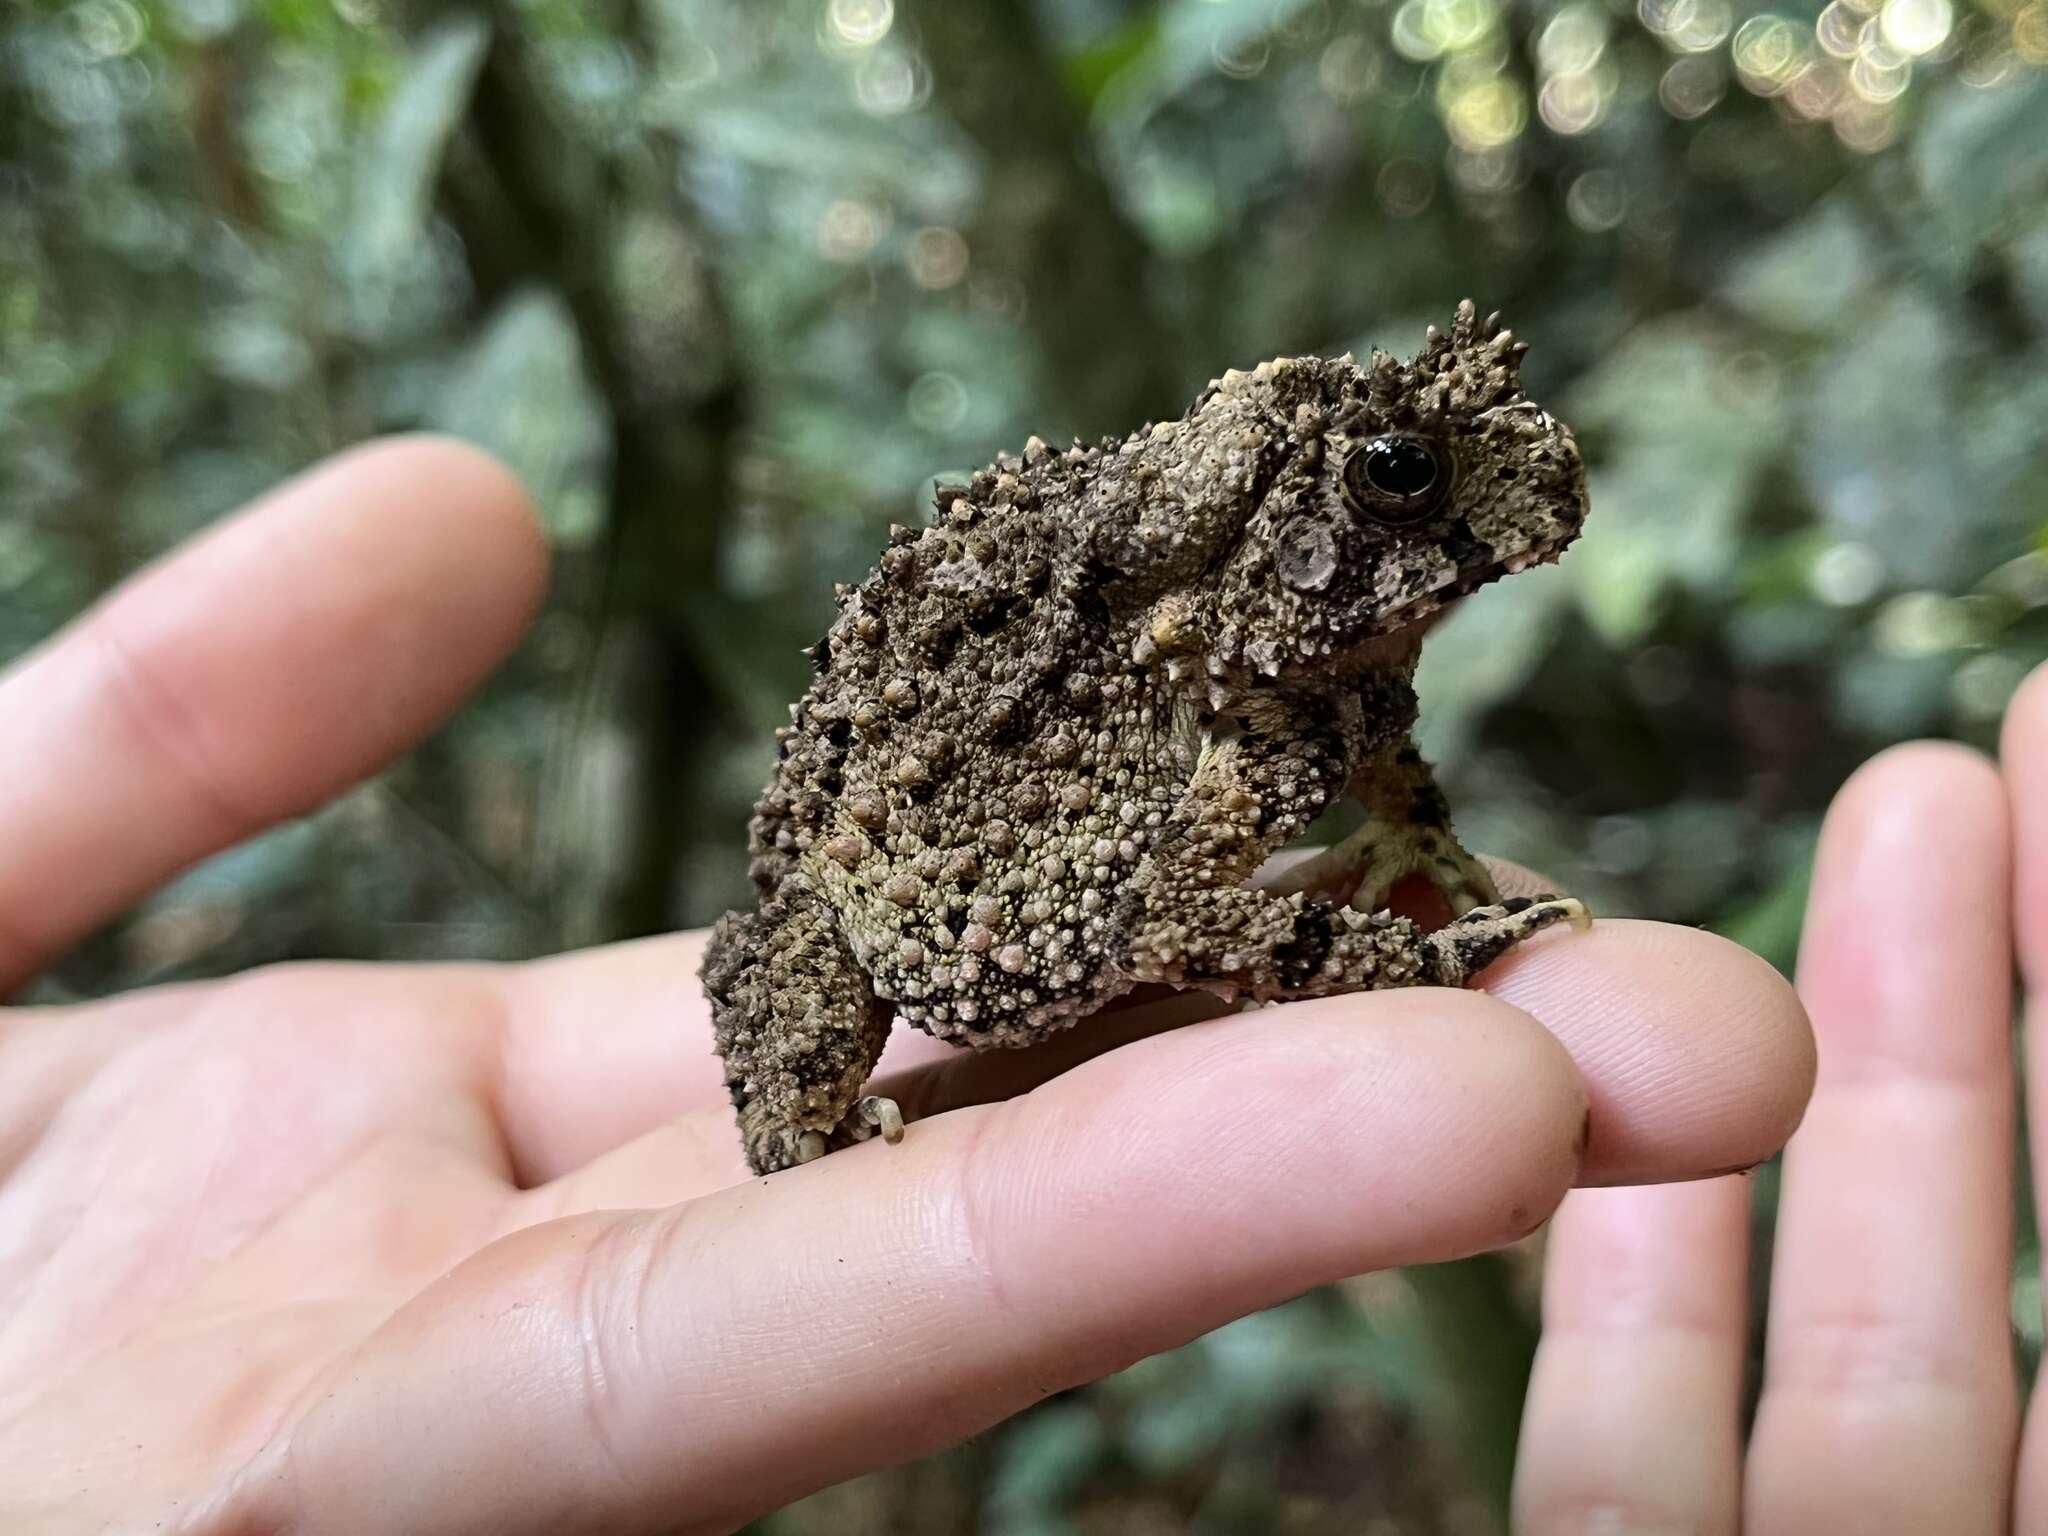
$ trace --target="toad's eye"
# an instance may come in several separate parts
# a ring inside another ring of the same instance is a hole
[[[1393,526],[1408,526],[1423,520],[1438,507],[1450,483],[1437,448],[1425,439],[1404,435],[1387,435],[1372,440],[1351,454],[1342,468],[1342,483],[1346,497],[1355,509],[1381,523]]]

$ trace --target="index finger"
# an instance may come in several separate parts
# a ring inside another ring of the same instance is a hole
[[[381,766],[446,715],[511,646],[539,601],[545,550],[516,482],[489,458],[456,442],[413,437],[373,445],[332,459],[133,579],[0,678],[0,997],[168,875],[269,824],[307,811]]]

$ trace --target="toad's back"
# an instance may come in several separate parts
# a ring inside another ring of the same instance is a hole
[[[764,898],[794,879],[821,897],[874,989],[901,1017],[935,1034],[978,1044],[1019,1044],[1043,1035],[1055,1017],[1086,1011],[1123,984],[1102,970],[1117,891],[1182,792],[1198,751],[1199,723],[1144,686],[1145,672],[1131,661],[1131,631],[1067,553],[1075,542],[1056,524],[1090,504],[1100,448],[1053,456],[1034,440],[1023,459],[1003,459],[960,490],[941,490],[934,527],[896,530],[874,573],[841,596],[841,614],[814,653],[818,675],[779,736],[780,764],[752,822],[753,877]]]

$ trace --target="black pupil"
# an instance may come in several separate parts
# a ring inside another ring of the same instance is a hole
[[[1424,445],[1411,439],[1396,438],[1372,442],[1365,450],[1365,474],[1372,487],[1387,497],[1406,500],[1426,494],[1435,484],[1439,472],[1434,456]]]

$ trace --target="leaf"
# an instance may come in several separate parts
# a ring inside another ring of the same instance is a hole
[[[601,525],[603,513],[601,471],[609,445],[609,421],[588,383],[575,327],[564,302],[552,292],[530,288],[508,298],[456,364],[429,412],[434,425],[486,448],[512,468],[537,502],[544,527],[557,546],[571,548],[587,544]]]
[[[1833,329],[1862,301],[1874,274],[1869,235],[1845,202],[1829,202],[1743,258],[1724,285],[1723,296],[1736,308],[1783,331],[1814,332]]]
[[[1930,102],[1927,120],[1913,147],[1912,165],[1924,195],[1956,239],[1974,245],[2019,212],[2038,207],[2048,184],[2048,76],[2033,72],[1992,90],[1953,86]]]
[[[1664,595],[1675,586],[1709,589],[1727,579],[1739,559],[1743,526],[1760,476],[1782,444],[1787,426],[1774,365],[1765,359],[1739,358],[1718,333],[1690,320],[1679,319],[1640,329],[1593,371],[1575,393],[1567,416],[1580,430],[1603,429],[1610,445],[1589,475],[1591,507],[1586,534],[1567,559],[1586,618],[1614,645],[1632,644],[1648,628]]]
[[[988,1487],[987,1508],[992,1527],[1010,1534],[1042,1528],[1103,1459],[1109,1447],[1100,1417],[1079,1402],[1050,1403],[1016,1421],[1004,1435],[1001,1458]]]
[[[1423,705],[1421,748],[1434,761],[1461,758],[1482,716],[1493,705],[1517,693],[1542,661],[1550,639],[1573,601],[1574,585],[1570,575],[1558,566],[1525,571],[1462,600],[1431,632],[1424,646],[1416,686]],[[1515,636],[1514,644],[1501,644],[1504,634]]]
[[[439,24],[424,36],[370,135],[356,168],[352,190],[354,218],[343,252],[344,273],[354,294],[374,309],[377,296],[422,248],[435,183],[450,140],[466,109],[491,36],[488,25],[478,16],[459,16]]]
[[[1958,413],[1982,366],[1959,349],[1955,324],[1946,309],[1904,289],[1865,311],[1816,367],[1803,393],[1810,405],[1795,451],[1798,474],[1833,532],[1877,551],[1890,577],[1919,587],[1968,581],[1981,569],[1981,541],[1958,539],[1958,530],[1991,527],[2009,511],[1992,491],[2004,462],[1991,463]],[[2039,440],[2028,430],[2025,447]]]
[[[2026,231],[2013,240],[2009,248],[2016,290],[2037,328],[2048,333],[2048,212],[2044,212]]]
[[[1115,81],[1129,69],[1146,67],[1161,35],[1161,20],[1157,10],[1138,15],[1075,52],[1065,63],[1064,74],[1069,92],[1086,108],[1096,105]]]

